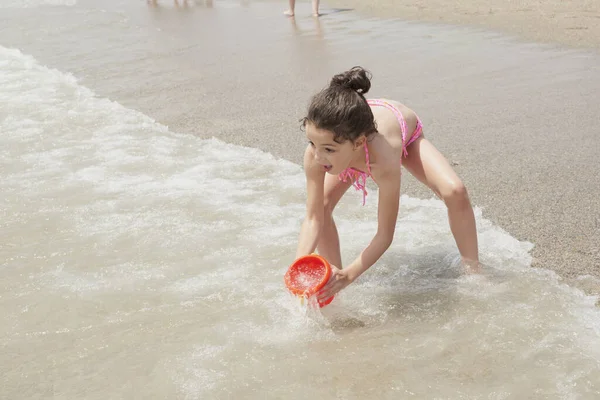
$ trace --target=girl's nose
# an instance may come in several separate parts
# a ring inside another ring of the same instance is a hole
[[[316,161],[319,162],[323,161],[325,159],[322,156],[321,152],[317,151],[315,151],[315,156],[314,156]]]

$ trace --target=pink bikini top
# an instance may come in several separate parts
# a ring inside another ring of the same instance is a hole
[[[356,190],[361,190],[363,193],[363,204],[365,206],[367,193],[366,186],[367,177],[372,177],[367,142],[365,141],[363,146],[365,153],[367,172],[361,171],[350,167],[341,172],[338,177],[341,181],[346,182],[350,181]],[[422,133],[422,124],[419,118],[417,116],[417,126],[407,144],[406,139],[406,130],[407,132],[406,122],[398,109],[386,101],[374,99],[368,99],[367,101],[369,105],[376,106],[382,106],[387,108],[393,112],[400,124],[402,137],[403,147],[402,151],[405,158],[408,154],[407,147],[419,137]],[[400,162],[402,162],[402,158],[401,156]]]

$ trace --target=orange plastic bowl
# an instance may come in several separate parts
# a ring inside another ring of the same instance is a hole
[[[284,277],[285,285],[292,294],[307,298],[315,294],[322,288],[323,288],[330,278],[332,272],[331,267],[327,260],[320,256],[315,254],[310,254],[299,258],[294,261],[288,269]],[[323,301],[318,301],[320,307],[327,305],[333,300],[333,296]]]

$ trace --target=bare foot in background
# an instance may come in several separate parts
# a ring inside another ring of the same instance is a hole
[[[320,15],[319,10],[319,6],[320,0],[312,0],[312,16],[315,17],[319,17]],[[295,0],[289,0],[289,9],[283,13],[285,15],[290,17],[295,15]]]
[[[319,0],[312,0],[312,16],[314,17],[318,17],[322,14],[319,13]]]

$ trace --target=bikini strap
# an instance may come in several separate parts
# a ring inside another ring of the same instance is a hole
[[[396,107],[389,103],[385,101],[377,99],[368,99],[367,102],[369,105],[373,105],[382,106],[387,108],[394,113],[400,125],[401,129],[403,148],[404,152],[406,156],[406,148],[405,143],[406,145],[407,127],[406,122],[402,114]]]

